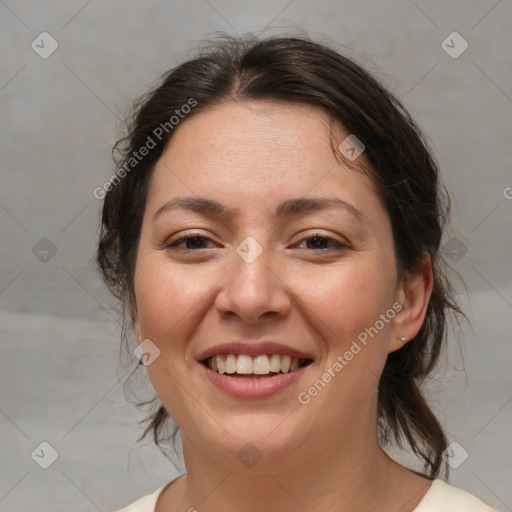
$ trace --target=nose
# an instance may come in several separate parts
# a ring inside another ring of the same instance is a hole
[[[291,305],[288,291],[273,257],[270,249],[263,249],[258,243],[255,248],[254,239],[245,246],[245,252],[243,243],[233,252],[231,269],[223,280],[221,289],[217,295],[215,302],[216,309],[224,317],[235,316],[249,324],[255,324],[264,317],[284,317],[289,312]]]

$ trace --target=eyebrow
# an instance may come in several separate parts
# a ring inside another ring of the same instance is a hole
[[[334,197],[309,197],[305,198],[289,199],[279,204],[276,210],[276,215],[279,219],[329,208],[338,207],[344,208],[364,223],[368,223],[366,217],[352,204],[340,198]],[[198,197],[184,197],[182,198],[172,198],[161,206],[155,213],[152,220],[154,222],[160,215],[173,209],[180,208],[186,209],[200,214],[225,218],[238,214],[238,209],[228,209],[220,203],[214,200]]]

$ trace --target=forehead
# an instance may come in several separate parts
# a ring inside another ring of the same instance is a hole
[[[159,207],[156,203],[168,200],[170,196],[207,196],[221,202],[235,202],[252,210],[261,205],[309,195],[336,195],[367,208],[382,208],[375,185],[365,173],[349,169],[337,160],[332,150],[332,137],[341,142],[348,134],[331,120],[323,110],[312,106],[271,101],[252,101],[248,102],[226,102],[198,113],[183,121],[177,128],[155,168],[150,187],[148,206]]]

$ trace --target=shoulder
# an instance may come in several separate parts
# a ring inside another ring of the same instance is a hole
[[[165,484],[152,493],[148,495],[142,497],[138,499],[124,508],[120,509],[114,512],[154,512],[156,503],[160,494],[161,494],[165,487],[170,484]]]
[[[454,487],[439,479],[435,479],[432,483],[429,489],[418,506],[414,510],[414,512],[497,512],[469,493],[461,489]]]

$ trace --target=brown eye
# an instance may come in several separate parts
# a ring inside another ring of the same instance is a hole
[[[209,240],[207,237],[196,235],[192,235],[194,236],[189,236],[183,237],[167,245],[168,248],[172,248],[176,247],[177,248],[189,250],[204,249],[204,244]],[[185,246],[182,245],[185,244]]]
[[[320,250],[333,249],[337,249],[347,247],[346,245],[330,237],[315,235],[316,236],[309,237],[301,241],[301,244],[305,242],[307,249]]]

